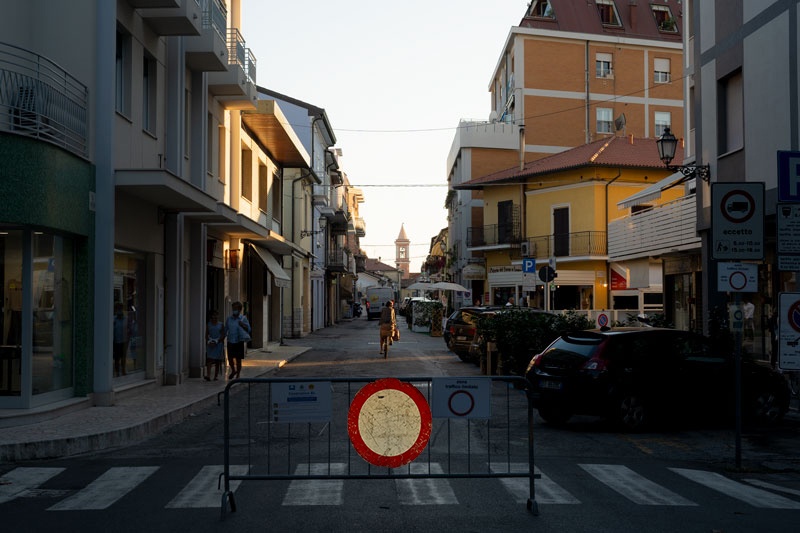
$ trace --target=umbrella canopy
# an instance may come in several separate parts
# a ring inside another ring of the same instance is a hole
[[[437,290],[449,290],[463,292],[467,292],[471,290],[459,284],[450,282],[438,282],[432,285],[432,289]]]
[[[432,290],[435,288],[433,283],[425,282],[416,282],[405,288],[408,290]]]

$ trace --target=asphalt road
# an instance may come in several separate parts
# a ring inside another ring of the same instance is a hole
[[[553,428],[534,417],[534,463],[542,477],[536,481],[537,517],[526,510],[529,489],[527,478],[293,479],[232,481],[237,509],[220,520],[221,494],[216,488],[223,461],[223,409],[215,405],[141,444],[81,457],[21,464],[3,474],[31,480],[31,490],[6,501],[0,483],[0,515],[8,531],[265,531],[323,530],[328,531],[591,531],[628,532],[651,531],[795,531],[800,520],[800,459],[796,450],[800,430],[793,416],[778,428],[748,430],[743,438],[743,469],[733,469],[733,430],[723,427],[679,427],[638,434],[620,434],[598,419],[578,417],[564,428]],[[392,346],[387,360],[378,353],[378,324],[362,318],[289,342],[313,347],[272,376],[303,381],[313,377],[332,381],[332,423],[302,424],[292,430],[270,420],[270,395],[264,384],[241,384],[230,403],[232,473],[249,464],[251,473],[278,472],[342,473],[363,464],[343,432],[342,424],[351,399],[364,383],[387,377],[479,377],[479,370],[446,351],[443,339],[403,330],[401,340]],[[491,389],[492,422],[471,421],[467,428],[434,418],[430,444],[417,461],[424,471],[437,473],[468,466],[500,468],[527,456],[525,396],[521,391],[498,382]],[[427,395],[426,382],[419,380],[419,388]]]

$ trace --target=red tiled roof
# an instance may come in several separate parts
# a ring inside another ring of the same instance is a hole
[[[367,257],[365,263],[365,272],[386,271],[393,271],[398,270],[393,266],[391,266],[382,262],[378,260]]]
[[[518,26],[522,27],[585,34],[606,35],[672,42],[683,42],[681,37],[683,7],[680,0],[659,0],[658,5],[668,7],[672,16],[677,21],[677,31],[673,32],[659,31],[651,7],[652,1],[633,2],[628,0],[616,0],[616,9],[623,27],[603,26],[594,1],[549,0],[554,12],[555,18],[532,17],[525,15]]]
[[[655,139],[649,138],[636,138],[628,137],[609,137],[534,161],[526,163],[522,172],[518,166],[473,179],[462,184],[453,186],[454,189],[479,189],[488,184],[517,183],[529,178],[584,167],[602,166],[606,167],[651,168],[664,169],[664,165],[659,159]],[[679,143],[674,160],[675,164],[680,164],[684,157],[683,150]]]

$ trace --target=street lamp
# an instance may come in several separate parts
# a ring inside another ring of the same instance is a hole
[[[676,172],[681,172],[685,178],[699,177],[704,181],[708,182],[710,178],[710,165],[669,165],[674,158],[678,140],[671,132],[669,127],[666,127],[663,133],[656,142],[660,160],[662,161],[669,170]]]
[[[326,217],[319,217],[319,225],[320,229],[315,231],[307,230],[301,230],[300,234],[301,238],[322,233],[324,232],[327,221]]]

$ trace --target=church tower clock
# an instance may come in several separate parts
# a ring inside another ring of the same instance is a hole
[[[403,225],[401,225],[400,233],[395,241],[396,252],[395,261],[395,265],[397,269],[403,272],[402,277],[404,278],[408,278],[410,274],[410,241],[407,236]]]

